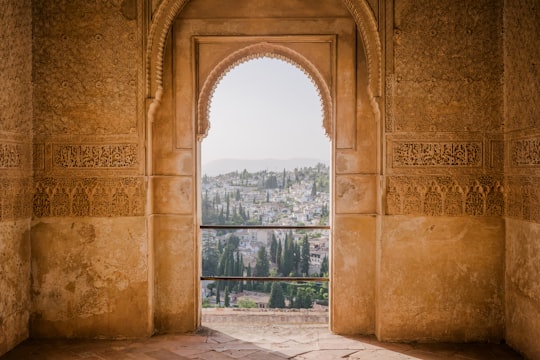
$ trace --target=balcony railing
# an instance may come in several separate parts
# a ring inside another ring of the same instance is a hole
[[[330,278],[326,277],[302,276],[269,276],[265,277],[259,276],[206,276],[202,275],[199,280],[220,281],[265,281],[273,282],[277,281],[282,282],[328,282]],[[306,231],[319,230],[330,230],[330,226],[326,225],[245,225],[200,225],[200,230],[302,230]]]

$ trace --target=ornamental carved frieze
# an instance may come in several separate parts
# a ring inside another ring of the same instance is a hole
[[[455,177],[447,176],[429,176],[417,177],[398,176],[387,178],[386,193],[386,215],[453,216],[503,216],[505,212],[505,200],[503,184],[503,178],[496,176],[482,176],[478,177],[472,176]]]
[[[478,167],[482,166],[482,142],[394,142],[393,146],[392,161],[393,167]]]
[[[540,138],[533,138],[531,139],[525,139],[515,140],[511,141],[510,149],[511,159],[511,164],[514,166],[536,166],[540,165]]]
[[[32,179],[28,178],[4,178],[0,180],[0,193],[2,196],[0,199],[0,221],[14,220],[18,219],[31,218],[31,206],[30,206],[32,199]]]
[[[512,176],[506,178],[505,186],[507,190],[507,208],[506,217],[535,222],[540,222],[540,178],[527,176]]]
[[[53,166],[60,168],[73,168],[71,169],[82,168],[92,169],[101,168],[133,168],[137,166],[138,162],[138,148],[137,144],[122,144],[88,145],[66,144],[53,145]]]
[[[66,216],[87,216],[102,217],[125,216],[139,216],[144,215],[145,197],[144,179],[135,177],[113,178],[51,178],[37,178],[34,185],[35,189],[33,199],[33,212],[35,217]]]
[[[22,159],[23,155],[22,154],[21,145],[17,144],[0,144],[0,168],[21,168],[23,163]]]

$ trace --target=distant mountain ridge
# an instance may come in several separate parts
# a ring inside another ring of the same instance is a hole
[[[270,171],[295,170],[293,168],[312,167],[319,163],[323,163],[328,165],[328,162],[320,159],[308,158],[292,158],[290,159],[221,159],[208,162],[202,166],[202,173],[210,176],[214,176],[235,171],[242,171],[245,169],[249,172],[254,172],[266,170]]]

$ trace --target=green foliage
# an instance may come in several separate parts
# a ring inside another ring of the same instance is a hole
[[[266,251],[266,247],[263,246],[259,248],[255,267],[255,276],[266,277],[269,275],[269,270],[270,266],[268,256]]]
[[[320,276],[323,277],[327,277],[329,274],[329,270],[328,259],[327,255],[325,255],[321,263],[320,272]]]
[[[305,235],[302,240],[301,246],[300,257],[300,273],[305,276],[307,276],[309,272],[310,254],[310,247],[308,237],[309,236]]]
[[[270,247],[270,259],[273,263],[277,263],[277,240],[274,232],[272,232],[272,235]]]
[[[294,262],[294,252],[292,240],[287,233],[285,239],[284,248],[281,257],[281,272],[283,276],[288,276],[291,272],[293,268]]]
[[[211,306],[209,299],[205,298],[204,298],[202,302],[202,307],[205,308],[210,308]]]
[[[271,308],[284,308],[285,306],[285,299],[281,285],[277,282],[273,282],[271,288],[270,297],[268,305]]]
[[[226,307],[230,307],[230,303],[229,288],[228,286],[225,287],[224,302],[224,306]]]
[[[251,299],[247,297],[243,297],[239,299],[237,303],[240,308],[256,308],[257,306],[254,300]]]
[[[314,296],[315,290],[308,286],[296,287],[296,291],[293,302],[292,307],[297,308],[313,308]]]

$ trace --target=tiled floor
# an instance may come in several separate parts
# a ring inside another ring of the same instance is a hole
[[[30,340],[25,342],[12,351],[0,358],[1,360],[42,359],[60,360],[69,359],[84,359],[89,360],[120,359],[170,360],[193,359],[248,359],[252,360],[293,359],[363,359],[396,360],[412,359],[431,360],[450,359],[459,360],[484,359],[488,360],[519,359],[522,358],[506,346],[490,344],[402,344],[380,343],[371,337],[347,337],[335,335],[329,332],[326,325],[265,325],[257,324],[245,325],[216,323],[200,330],[197,334],[156,336],[149,339],[116,341]]]

